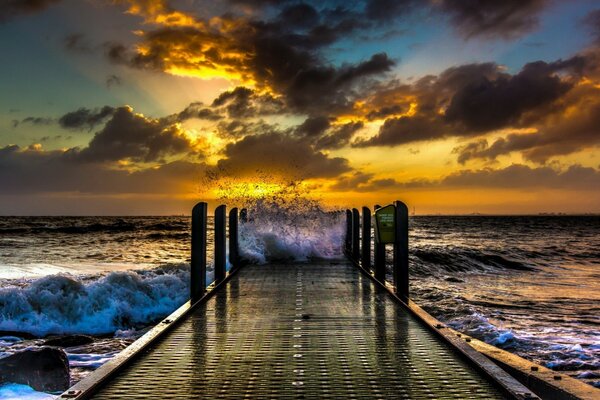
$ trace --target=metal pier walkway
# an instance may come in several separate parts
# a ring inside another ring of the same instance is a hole
[[[209,300],[196,309],[153,348],[134,361],[96,394],[93,399],[246,398],[258,399],[305,398],[325,399],[334,398],[491,399],[504,398],[498,389],[445,345],[370,279],[348,262],[335,263],[253,266],[244,268],[234,276]]]

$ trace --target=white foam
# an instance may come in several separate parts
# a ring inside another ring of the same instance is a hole
[[[107,353],[99,353],[79,354],[67,353],[68,358],[70,367],[77,367],[89,369],[94,369],[98,368],[118,354],[121,350]]]
[[[186,301],[189,296],[189,267],[184,265],[174,267],[132,272],[114,272],[85,284],[81,279],[72,276],[56,275],[40,278],[24,288],[11,287],[0,289],[0,330],[9,331],[25,332],[37,335],[81,333],[90,334],[111,334],[118,330],[127,330],[148,324],[169,314]]]
[[[257,263],[264,263],[270,260],[306,261],[312,258],[331,259],[337,259],[343,257],[342,245],[345,232],[342,214],[326,212],[319,207],[302,205],[283,205],[259,200],[249,211],[250,220],[240,225],[240,247],[243,256]]]
[[[29,386],[20,384],[9,383],[4,385],[0,386],[0,400],[44,400],[55,399],[56,396],[46,393],[36,391]]]

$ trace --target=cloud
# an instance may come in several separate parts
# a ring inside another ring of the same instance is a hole
[[[20,120],[13,120],[12,123],[13,128],[15,128],[22,124],[26,123],[39,126],[42,125],[49,125],[54,123],[56,121],[52,118],[44,117],[35,117],[31,116],[23,119],[19,121]]]
[[[295,179],[310,178],[323,178],[334,177],[351,170],[347,160],[339,157],[331,158],[321,152],[314,150],[307,141],[278,132],[271,132],[253,136],[247,136],[236,142],[226,145],[223,152],[225,158],[220,160],[217,165],[223,173],[238,176],[253,176],[259,171],[271,171],[284,177],[291,177]]]
[[[539,131],[534,133],[514,133],[498,139],[490,144],[484,139],[454,149],[461,164],[473,159],[481,159],[496,160],[497,157],[515,152],[521,152],[524,158],[534,162],[543,163],[547,162],[551,157],[569,154],[579,151],[600,146],[600,102],[596,101],[591,104],[582,104],[571,116],[557,121],[551,120],[545,125],[538,127]]]
[[[245,87],[240,86],[232,90],[221,93],[212,103],[212,107],[226,112],[229,118],[243,118],[254,117],[262,115],[269,115],[282,113],[283,109],[283,104],[281,101],[270,94],[261,94],[255,90]]]
[[[357,147],[380,146],[394,146],[418,141],[438,139],[445,136],[447,133],[446,127],[436,117],[419,116],[405,116],[397,118],[387,119],[380,128],[378,134],[368,139],[355,142],[353,146]]]
[[[296,134],[302,137],[312,137],[321,136],[330,126],[330,119],[325,116],[314,116],[308,118],[301,124],[297,126],[295,130]]]
[[[589,89],[593,84],[581,84],[582,79],[599,76],[598,57],[595,51],[575,55],[570,59],[551,62],[536,61],[527,64],[517,73],[511,75],[494,63],[470,64],[450,68],[435,76],[425,76],[411,85],[399,84],[394,88],[384,86],[370,96],[364,107],[367,117],[396,113],[406,110],[403,114],[387,118],[375,136],[353,143],[357,147],[376,146],[393,146],[415,142],[454,137],[478,136],[501,129],[544,128],[551,120],[553,124],[572,119],[564,111],[579,101],[585,109],[597,95],[597,89]],[[461,158],[462,163],[467,160],[474,149],[469,147]],[[403,107],[402,103],[410,102],[414,109]],[[573,135],[564,135],[567,139]]]
[[[5,0],[0,3],[0,23],[11,19],[20,15],[30,14],[41,11],[53,4],[57,3],[61,0]]]
[[[501,75],[497,79],[491,80],[482,75],[480,79],[475,79],[455,92],[445,114],[445,118],[450,122],[459,121],[468,129],[474,131],[489,131],[511,125],[516,125],[524,113],[551,103],[559,98],[572,88],[574,83],[565,81],[555,74],[558,68],[551,64],[540,61],[527,64],[518,74],[511,76]]]
[[[320,20],[320,16],[317,10],[311,5],[304,3],[299,3],[286,6],[282,9],[277,20],[280,20],[282,24],[298,28],[309,28],[318,24]]]
[[[600,170],[575,164],[564,170],[559,170],[549,167],[539,167],[535,168],[518,164],[513,164],[505,168],[499,169],[466,170],[451,174],[439,182],[439,186],[456,187],[470,187],[503,188],[507,189],[520,188],[528,189],[533,188],[570,189],[579,190],[598,190],[600,186]]]
[[[336,183],[330,186],[329,189],[335,191],[346,192],[350,191],[357,192],[373,192],[384,191],[387,189],[396,189],[400,184],[395,179],[389,178],[375,178],[374,174],[359,172],[361,171],[356,171],[350,174],[347,174],[337,179]]]
[[[539,25],[538,16],[550,2],[546,0],[505,0],[501,1],[491,0],[440,0],[439,5],[441,11],[448,14],[452,23],[463,36],[467,38],[476,37],[514,39],[534,30]]]
[[[74,158],[71,151],[43,151],[40,147],[22,149],[18,146],[7,146],[0,149],[0,195],[67,192],[88,193],[183,193],[198,181],[205,168],[204,164],[179,160],[153,167],[132,172],[116,168],[111,164],[82,163]]]
[[[123,82],[121,77],[118,76],[114,74],[110,74],[112,75],[108,75],[106,79],[106,87],[109,88],[113,87],[114,86],[121,86]]]
[[[160,12],[147,10],[141,6],[136,6],[136,12],[144,15],[146,19],[163,21],[157,28],[140,32],[140,42],[131,47],[118,43],[107,43],[105,47],[108,58],[115,63],[127,65],[134,68],[162,71],[177,75],[192,76],[205,79],[222,78],[244,84],[252,84],[260,93],[271,93],[274,98],[282,96],[290,112],[311,112],[325,106],[333,110],[351,107],[358,85],[390,71],[396,63],[384,53],[375,54],[363,61],[351,64],[333,65],[324,58],[320,50],[357,29],[368,29],[360,15],[341,8],[316,10],[311,4],[295,3],[288,5],[278,5],[280,19],[256,19],[236,16],[232,13],[207,21],[192,15],[186,15],[194,22],[187,24],[175,24],[168,21],[166,8],[162,7]]]
[[[65,114],[58,119],[58,122],[61,127],[71,129],[80,129],[87,128],[91,130],[93,128],[97,125],[105,121],[105,120],[116,112],[115,108],[109,106],[105,106],[99,109],[95,109],[79,108],[78,110]]]
[[[444,189],[515,189],[523,190],[544,189],[556,189],[586,191],[598,191],[600,187],[600,170],[575,164],[563,169],[558,169],[547,166],[539,167],[532,167],[520,164],[512,164],[506,167],[497,169],[487,168],[476,170],[463,170],[455,172],[436,180],[415,179],[402,182],[392,178],[378,178],[373,174],[356,171],[342,176],[329,189],[336,191],[370,192],[415,189],[435,190]]]
[[[173,124],[134,113],[132,108],[124,106],[115,109],[111,118],[101,130],[95,134],[88,146],[77,153],[77,158],[82,161],[91,162],[116,161],[127,159],[144,162],[158,161],[167,156],[181,154],[198,154],[193,143],[178,124]]]
[[[355,121],[344,124],[335,126],[328,131],[325,135],[321,135],[314,143],[314,145],[317,150],[330,149],[337,149],[349,145],[354,135],[364,127],[364,123],[361,121]]]

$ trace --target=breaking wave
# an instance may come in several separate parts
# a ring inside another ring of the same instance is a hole
[[[52,275],[35,280],[23,288],[9,287],[0,289],[0,331],[21,332],[41,337],[51,334],[63,334],[80,333],[96,335],[112,334],[119,330],[124,330],[146,326],[168,315],[189,298],[189,265],[182,264],[161,267],[149,270],[113,272],[96,279],[82,278],[66,275]]]

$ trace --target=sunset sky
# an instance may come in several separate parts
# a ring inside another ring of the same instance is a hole
[[[600,212],[600,3],[595,0],[450,0],[286,1],[264,0],[4,0],[0,4],[0,214],[187,214],[195,201],[239,193],[264,194],[297,180],[303,189],[330,205],[349,206],[371,205],[402,199],[419,214]]]

